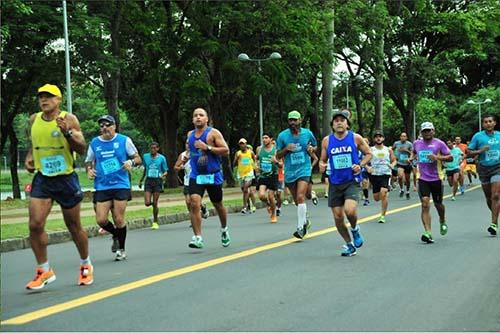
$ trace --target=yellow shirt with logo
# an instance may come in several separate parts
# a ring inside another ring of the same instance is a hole
[[[247,148],[246,152],[242,152],[240,149],[237,153],[238,165],[237,164],[238,177],[241,178],[247,177],[249,176],[253,176],[254,164],[254,162],[252,158],[252,151],[248,149]]]
[[[64,136],[57,124],[56,120],[47,121],[42,118],[42,112],[37,113],[31,129],[32,151],[35,169],[44,175],[51,177],[61,175],[67,175],[73,173],[74,158],[67,140]],[[62,111],[59,116],[64,118],[68,112]]]

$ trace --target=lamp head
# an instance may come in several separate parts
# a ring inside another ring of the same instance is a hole
[[[468,104],[474,104],[476,103],[472,100],[468,100],[467,103]]]
[[[248,61],[250,60],[249,56],[245,53],[242,53],[238,55],[238,59],[241,61]]]
[[[277,60],[282,58],[280,54],[281,53],[276,52],[272,52],[269,58],[273,60]]]
[[[492,100],[488,98],[484,100],[484,103],[491,103],[492,101]]]

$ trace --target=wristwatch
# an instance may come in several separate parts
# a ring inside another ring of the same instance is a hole
[[[69,138],[71,138],[73,134],[72,130],[68,130],[64,135],[64,137]]]
[[[213,147],[211,145],[207,145],[207,151],[211,152]]]

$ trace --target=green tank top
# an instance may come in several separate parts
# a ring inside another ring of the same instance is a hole
[[[272,162],[272,158],[276,153],[276,149],[274,145],[270,151],[266,151],[266,149],[262,145],[258,156],[259,160],[260,166],[260,173],[261,177],[269,177],[273,175],[277,174],[278,168],[276,164]]]

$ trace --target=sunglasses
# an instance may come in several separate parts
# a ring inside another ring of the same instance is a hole
[[[108,123],[101,123],[99,124],[100,128],[109,127],[113,125],[114,124]]]

